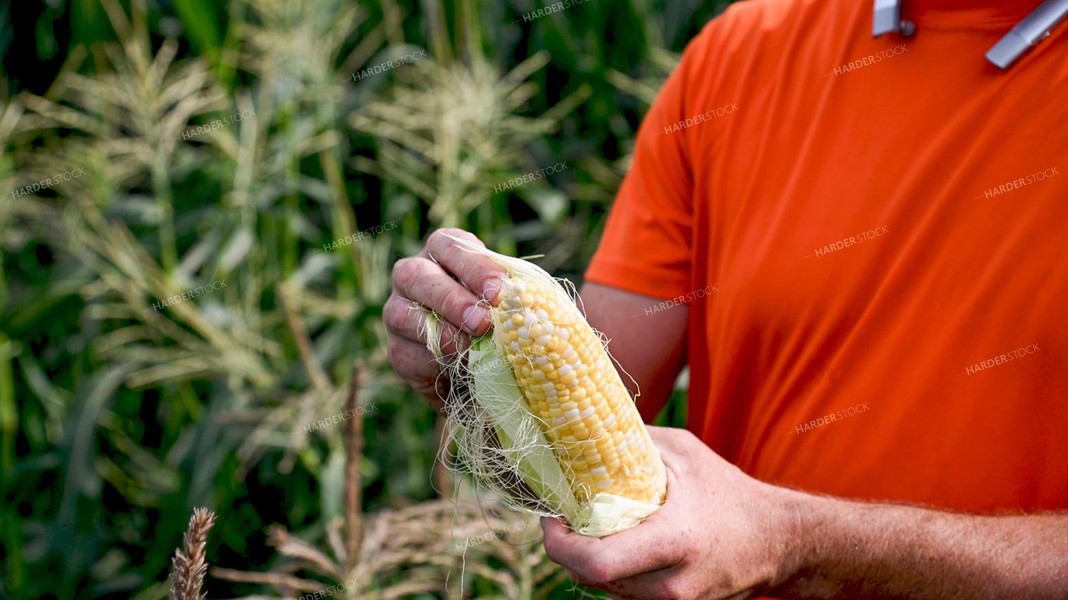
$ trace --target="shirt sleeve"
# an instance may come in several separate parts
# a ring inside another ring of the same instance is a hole
[[[610,211],[605,231],[585,276],[585,280],[647,296],[666,299],[683,294],[692,287],[693,179],[684,131],[686,119],[686,96],[691,73],[708,35],[708,27],[689,44],[679,65],[667,80],[640,126],[632,163]]]

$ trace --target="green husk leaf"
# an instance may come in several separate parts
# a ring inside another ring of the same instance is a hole
[[[503,351],[488,335],[474,341],[468,357],[472,376],[473,396],[486,412],[495,429],[506,456],[515,467],[523,480],[539,498],[553,510],[563,515],[573,526],[577,526],[588,518],[572,491],[567,477],[543,435],[540,421],[525,408],[526,401]]]

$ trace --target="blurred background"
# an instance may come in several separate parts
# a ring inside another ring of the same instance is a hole
[[[171,561],[195,506],[207,506],[219,517],[207,540],[207,598],[295,598],[332,586],[335,598],[569,598],[589,595],[544,558],[536,519],[508,513],[453,478],[436,460],[441,430],[437,417],[389,369],[381,316],[394,260],[417,252],[429,231],[446,225],[469,229],[501,253],[534,256],[549,271],[578,283],[600,235],[607,209],[627,169],[637,126],[686,42],[727,3],[692,0],[568,0],[550,14],[542,0],[449,1],[285,0],[3,0],[0,17],[0,599],[167,598]],[[657,422],[682,426],[685,400],[681,389]],[[549,176],[512,187],[508,181],[545,169]]]

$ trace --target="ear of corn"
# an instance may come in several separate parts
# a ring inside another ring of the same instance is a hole
[[[490,307],[494,330],[474,343],[466,357],[458,357],[448,364],[454,380],[468,383],[466,392],[449,399],[446,408],[457,445],[459,470],[473,474],[477,481],[494,488],[516,507],[564,518],[575,531],[600,537],[634,526],[658,508],[666,494],[666,477],[662,461],[600,337],[591,329],[566,289],[541,269],[523,260],[506,257],[458,240],[466,249],[488,256],[508,269],[509,277],[501,288],[498,306]]]

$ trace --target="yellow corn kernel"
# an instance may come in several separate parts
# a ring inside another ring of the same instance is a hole
[[[512,278],[501,288],[499,310],[494,313],[495,324],[506,328],[510,343],[504,349],[530,410],[544,423],[544,432],[571,483],[575,497],[584,502],[601,492],[652,504],[662,503],[666,489],[665,473],[656,466],[659,458],[642,425],[640,416],[601,342],[574,304],[556,302],[557,291],[549,283],[534,279]]]

